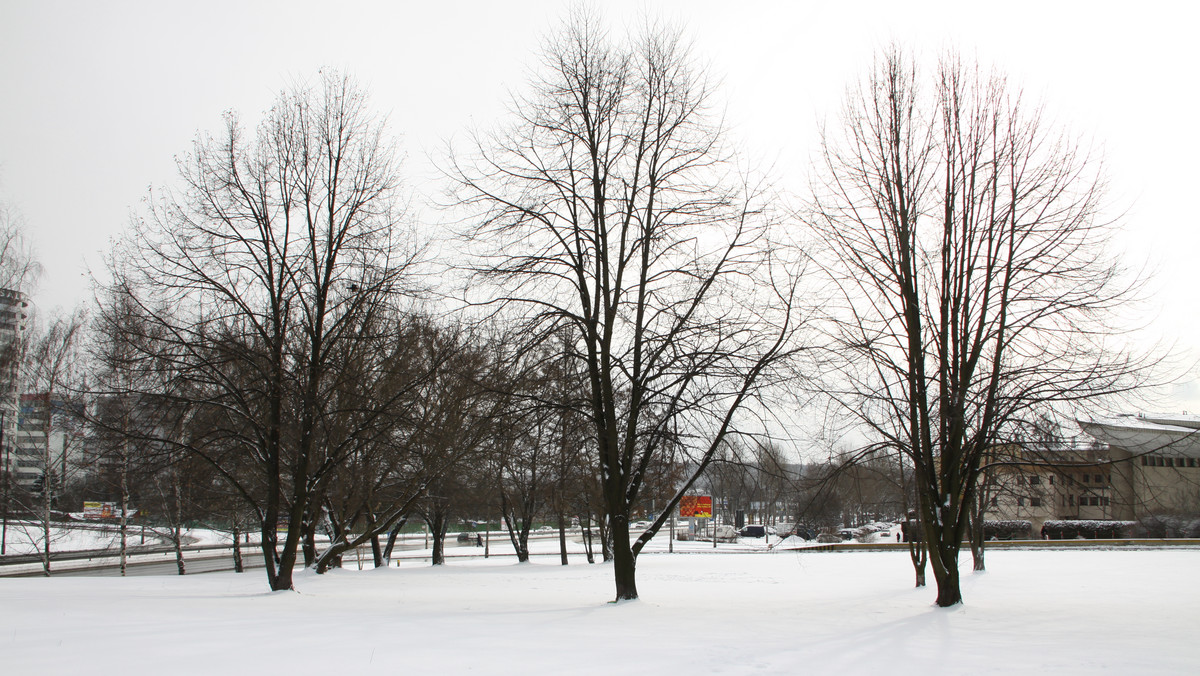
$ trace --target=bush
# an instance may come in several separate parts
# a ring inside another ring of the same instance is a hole
[[[985,520],[983,526],[984,540],[1005,540],[1028,539],[1032,538],[1032,523],[1027,520]]]
[[[1090,539],[1131,537],[1137,526],[1137,522],[1127,521],[1097,520],[1047,520],[1043,526],[1043,531],[1048,538],[1053,540],[1068,539]]]
[[[1168,515],[1152,515],[1140,519],[1137,523],[1135,531],[1140,537],[1159,538],[1195,538],[1200,537],[1200,519],[1194,516]]]

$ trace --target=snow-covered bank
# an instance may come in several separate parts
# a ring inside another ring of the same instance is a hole
[[[605,565],[559,565],[553,556],[518,565],[511,558],[473,559],[435,568],[408,561],[400,568],[298,575],[298,593],[266,593],[262,573],[146,578],[0,579],[0,641],[5,673],[205,674],[221,671],[311,674],[362,669],[416,673],[543,674],[781,673],[1008,674],[1035,672],[1062,674],[1176,674],[1200,672],[1200,654],[1190,642],[1200,621],[1200,594],[1193,583],[1200,550],[1176,551],[997,551],[989,554],[990,573],[964,573],[965,605],[948,611],[932,607],[933,589],[911,589],[912,573],[903,552],[644,555],[639,560],[640,601],[611,605],[611,569]]]

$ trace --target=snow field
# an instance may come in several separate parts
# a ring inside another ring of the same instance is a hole
[[[611,566],[585,564],[578,555],[565,568],[549,555],[520,565],[511,558],[454,560],[439,569],[410,560],[393,569],[297,574],[297,592],[268,593],[262,572],[140,578],[32,578],[0,580],[0,642],[6,674],[189,674],[269,672],[312,674],[368,669],[386,673],[441,674],[926,674],[1179,674],[1200,672],[1200,653],[1190,641],[1200,620],[1200,594],[1194,584],[1200,549],[1159,551],[990,551],[988,573],[971,574],[969,552],[962,556],[965,605],[950,609],[933,608],[934,588],[913,589],[911,567],[904,552],[817,552],[644,554],[638,562],[640,601],[612,605]]]

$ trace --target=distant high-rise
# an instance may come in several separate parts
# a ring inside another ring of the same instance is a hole
[[[0,467],[6,472],[13,471],[13,451],[18,422],[20,385],[19,379],[24,333],[28,316],[28,299],[21,293],[15,290],[0,288]]]

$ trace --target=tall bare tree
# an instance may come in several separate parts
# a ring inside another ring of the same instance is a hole
[[[152,195],[120,262],[128,272],[123,278],[162,343],[159,356],[169,357],[168,368],[186,383],[178,387],[219,412],[225,431],[190,449],[210,460],[258,514],[269,588],[289,590],[303,527],[335,469],[355,447],[353,434],[345,435],[343,444],[329,444],[321,437],[344,372],[336,366],[361,348],[356,331],[371,308],[390,301],[405,285],[418,249],[402,239],[397,163],[382,120],[370,113],[364,92],[348,77],[324,71],[314,86],[299,85],[282,93],[255,133],[248,133],[232,112],[220,136],[200,136],[191,153],[179,161],[182,188]]]
[[[26,354],[27,364],[25,369],[29,386],[35,393],[29,397],[31,412],[37,411],[40,400],[42,427],[42,451],[40,463],[42,467],[39,513],[41,517],[43,574],[50,575],[51,529],[55,493],[61,485],[65,485],[67,464],[64,457],[57,470],[52,442],[55,430],[64,431],[66,427],[73,427],[80,417],[74,412],[81,370],[81,344],[86,322],[84,310],[80,309],[69,315],[54,317],[45,329],[32,342]]]
[[[0,317],[0,513],[0,556],[6,552],[9,508],[16,487],[13,482],[14,465],[11,450],[14,444],[21,389],[20,370],[27,341],[25,323],[28,312],[28,294],[41,269],[24,235],[24,224],[19,212],[0,201],[0,300],[5,305],[4,316]]]
[[[848,410],[861,417],[881,443],[902,450],[910,462],[940,607],[962,601],[957,563],[985,451],[1042,409],[1115,393],[1136,384],[1147,363],[1111,345],[1112,312],[1130,298],[1121,269],[1105,247],[1113,227],[1101,215],[1103,186],[1095,159],[1055,130],[1000,77],[946,56],[930,78],[895,47],[880,56],[869,76],[848,94],[840,129],[824,136],[824,181],[818,187],[811,217],[833,253],[830,264],[846,300],[836,318],[836,339],[845,359],[836,392]]]
[[[469,236],[481,251],[475,269],[482,279],[495,283],[493,301],[522,318],[525,334],[536,340],[567,332],[589,386],[587,412],[594,436],[606,518],[612,539],[616,600],[636,599],[635,559],[736,424],[735,419],[793,347],[792,285],[771,245],[765,195],[729,178],[737,173],[722,142],[722,132],[709,111],[711,90],[678,32],[652,26],[628,41],[610,40],[596,15],[583,8],[572,15],[544,50],[542,77],[515,103],[512,123],[500,132],[477,139],[474,157],[456,161],[457,201],[474,213]],[[632,542],[628,522],[651,467],[677,423],[691,442],[695,470],[646,532]]]

